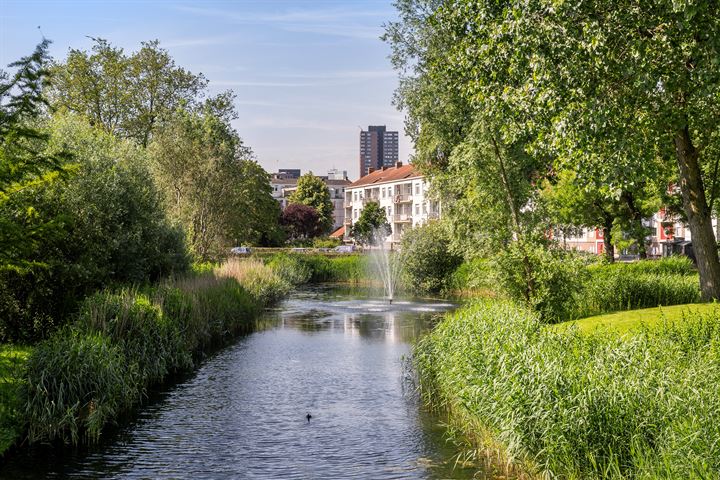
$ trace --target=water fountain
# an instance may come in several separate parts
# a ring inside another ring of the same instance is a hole
[[[385,296],[390,304],[392,304],[399,279],[402,263],[402,257],[401,252],[392,250],[386,246],[385,241],[387,234],[384,228],[379,228],[374,231],[372,235],[373,243],[378,247],[371,250],[370,255],[373,261],[373,264],[383,284]]]

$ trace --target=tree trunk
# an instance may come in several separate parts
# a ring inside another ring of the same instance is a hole
[[[611,239],[611,231],[613,224],[613,217],[606,217],[602,228],[603,234],[603,239],[604,249],[606,260],[610,263],[614,263],[614,246]]]
[[[627,206],[630,213],[630,229],[638,247],[638,254],[640,259],[647,259],[647,254],[645,242],[646,231],[642,223],[642,214],[637,207],[632,193],[627,191],[623,191],[622,196]]]
[[[711,213],[707,203],[698,158],[698,153],[692,143],[687,125],[677,132],[674,140],[679,171],[680,187],[682,195],[683,207],[688,219],[688,223],[692,236],[692,243],[698,266],[702,298],[707,301],[720,298],[720,261],[712,226]]]

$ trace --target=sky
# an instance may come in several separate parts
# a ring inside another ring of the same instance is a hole
[[[142,41],[158,39],[179,65],[208,79],[210,94],[232,89],[237,95],[236,106],[240,117],[233,125],[264,168],[271,172],[281,168],[299,168],[322,175],[332,168],[347,170],[352,180],[358,178],[359,131],[370,125],[387,125],[388,129],[400,131],[400,160],[406,161],[412,152],[411,142],[403,133],[403,114],[392,105],[392,97],[399,80],[388,59],[390,48],[378,38],[383,32],[382,25],[397,18],[391,0],[239,0],[235,1],[127,0],[123,1],[57,0],[0,0],[0,63],[2,67],[30,53],[43,36],[53,41],[51,55],[62,61],[70,48],[90,49],[92,37],[104,38],[129,52],[137,50]]]

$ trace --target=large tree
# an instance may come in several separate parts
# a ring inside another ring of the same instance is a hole
[[[87,117],[90,122],[120,136],[134,139],[143,146],[147,146],[154,132],[171,118],[177,108],[181,106],[190,107],[199,104],[198,100],[208,83],[203,76],[194,74],[178,66],[166,50],[160,48],[158,40],[142,43],[138,51],[128,55],[123,49],[112,45],[104,39],[94,39],[94,44],[90,52],[81,50],[71,49],[65,62],[57,64],[54,69],[56,80],[51,96],[53,105],[58,108],[62,107]]]
[[[272,197],[268,175],[252,157],[252,153],[225,119],[216,115],[215,105],[210,104],[201,112],[178,111],[172,122],[160,131],[149,148],[157,181],[164,193],[171,216],[185,228],[192,251],[201,260],[215,257],[231,244],[275,243],[278,232],[279,205]]]
[[[313,207],[318,213],[321,225],[322,233],[328,233],[331,229],[334,222],[333,213],[334,209],[329,190],[324,181],[320,178],[315,176],[312,172],[309,172],[298,179],[296,190],[290,195],[289,202],[294,203],[299,203]]]

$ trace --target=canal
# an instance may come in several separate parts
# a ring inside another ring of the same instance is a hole
[[[314,287],[299,291],[258,321],[258,330],[207,359],[192,375],[156,394],[139,411],[134,420],[109,433],[98,447],[79,450],[36,448],[15,455],[0,470],[2,478],[166,478],[219,479],[223,478],[294,479],[399,479],[472,478],[473,470],[455,467],[453,446],[447,442],[439,420],[422,409],[405,362],[412,342],[425,332],[442,312],[454,307],[447,302],[398,300],[391,305],[356,290],[339,287]]]

